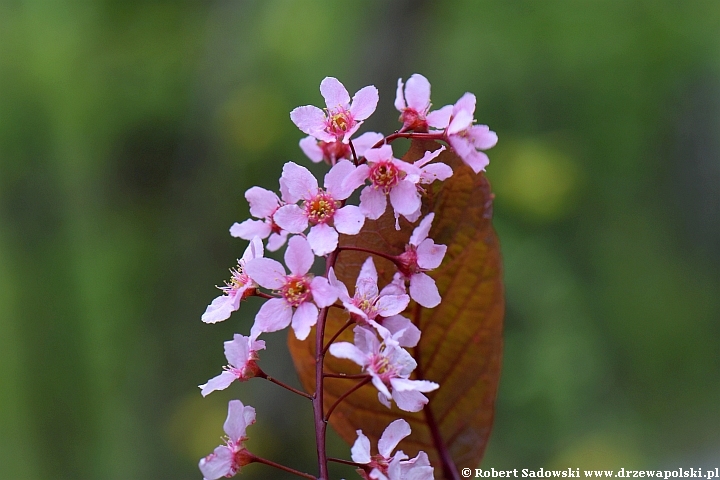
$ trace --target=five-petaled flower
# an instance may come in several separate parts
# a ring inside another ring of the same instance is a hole
[[[314,253],[319,256],[326,255],[336,249],[338,242],[338,233],[353,235],[358,233],[364,224],[365,217],[357,206],[351,205],[341,206],[341,202],[349,197],[355,189],[343,186],[343,181],[355,168],[348,160],[342,160],[333,166],[325,177],[325,189],[320,189],[316,179],[309,170],[292,162],[285,163],[281,179],[287,190],[287,199],[290,204],[280,207],[274,217],[279,226],[291,233],[302,233],[311,224],[307,239]],[[303,199],[303,207],[294,204]]]
[[[349,359],[362,367],[371,377],[373,385],[378,389],[378,398],[383,405],[390,408],[390,399],[394,400],[398,407],[402,410],[412,412],[420,411],[429,400],[420,392],[429,392],[438,388],[439,384],[425,380],[410,380],[409,376],[417,365],[412,356],[404,349],[400,347],[397,338],[402,335],[402,331],[392,334],[386,328],[375,324],[375,328],[384,341],[380,342],[374,330],[357,325],[354,330],[354,344],[343,342],[332,344],[328,350],[334,357]]]
[[[395,102],[396,109],[401,112],[400,119],[403,124],[403,130],[413,130],[417,132],[427,132],[429,127],[444,129],[448,124],[453,106],[449,105],[445,106],[441,109],[429,112],[431,104],[430,99],[430,83],[425,77],[419,74],[413,74],[408,80],[406,85],[403,85],[402,78],[398,79],[398,83]]]
[[[202,395],[206,396],[213,391],[226,389],[234,380],[244,381],[253,377],[259,372],[259,368],[256,362],[258,358],[257,351],[265,348],[265,342],[251,337],[247,337],[239,334],[235,334],[233,340],[224,342],[224,347],[225,355],[228,363],[221,374],[211,379],[206,383],[199,386]]]
[[[347,143],[351,137],[368,117],[375,111],[379,98],[377,89],[373,86],[367,86],[356,92],[351,102],[349,94],[345,87],[335,77],[327,77],[320,83],[320,91],[325,100],[327,109],[323,110],[317,107],[309,105],[295,108],[290,115],[292,120],[301,131],[319,140],[327,142],[340,141]]]
[[[275,290],[279,293],[279,297],[270,299],[264,303],[257,314],[251,332],[251,337],[257,338],[262,332],[272,332],[280,330],[291,324],[297,338],[303,341],[308,335],[311,328],[317,321],[319,312],[317,307],[324,308],[334,303],[337,298],[336,291],[324,277],[314,277],[308,273],[314,261],[315,257],[306,239],[295,235],[289,240],[284,259],[291,273],[287,274],[282,264],[270,258],[257,258],[247,263],[246,268],[248,275],[262,287]]]
[[[275,193],[260,187],[254,186],[246,191],[245,196],[250,206],[250,212],[253,217],[263,219],[259,220],[248,219],[240,223],[234,223],[230,229],[230,235],[248,240],[257,236],[263,239],[268,238],[267,248],[271,251],[276,251],[284,245],[287,239],[288,232],[282,229],[274,220],[274,215],[283,203]]]
[[[330,284],[336,288],[339,299],[352,318],[359,324],[368,324],[375,325],[379,323],[393,334],[403,330],[401,336],[397,338],[399,345],[405,347],[412,347],[416,346],[421,335],[420,330],[407,318],[399,315],[408,305],[410,298],[405,292],[404,284],[399,289],[395,282],[385,287],[382,291],[378,291],[378,275],[372,257],[368,257],[362,266],[356,281],[354,296],[350,297],[346,286],[335,275],[334,270],[330,270],[328,277]]]
[[[420,180],[420,169],[416,166],[393,157],[391,145],[383,145],[379,147],[366,150],[365,155],[367,162],[357,167],[346,179],[344,183],[345,188],[357,189],[368,180],[372,183],[363,189],[360,196],[360,211],[369,219],[377,219],[385,212],[388,195],[397,219],[400,214],[410,219],[419,211],[421,204],[421,198],[417,186]]]
[[[255,411],[253,407],[245,406],[238,400],[230,400],[228,407],[228,415],[223,427],[227,437],[225,441],[226,445],[217,446],[212,453],[200,460],[199,467],[205,480],[214,480],[224,477],[232,477],[244,466],[252,462],[254,457],[244,448],[244,443],[247,439],[246,434],[246,428],[255,422]]]
[[[253,259],[263,257],[263,243],[258,237],[254,237],[246,249],[236,268],[231,269],[231,279],[226,282],[225,286],[217,288],[223,291],[223,295],[219,296],[212,301],[202,316],[202,321],[206,323],[214,323],[228,319],[232,312],[238,310],[241,300],[252,292],[258,285],[247,274],[244,269],[246,263]]]
[[[411,298],[421,305],[427,308],[433,308],[439,304],[441,300],[435,281],[424,272],[437,268],[441,263],[448,248],[444,245],[436,244],[428,236],[434,217],[434,213],[429,213],[414,230],[403,253],[397,256],[398,268],[399,272],[395,274],[397,278],[401,278],[410,282],[409,291]]]
[[[411,433],[410,425],[404,419],[399,419],[390,423],[381,436],[378,442],[378,454],[371,456],[371,448],[369,439],[363,433],[361,429],[356,431],[358,436],[351,450],[351,457],[354,462],[365,466],[365,470],[359,471],[360,475],[367,480],[433,480],[433,469],[430,465],[427,455],[422,450],[413,460],[407,460],[408,456],[401,450],[393,454],[394,450],[400,441]]]

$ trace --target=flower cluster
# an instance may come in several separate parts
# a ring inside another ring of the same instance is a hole
[[[305,341],[316,324],[316,344],[328,346],[317,356],[319,380],[333,376],[323,370],[324,352],[357,364],[361,373],[349,372],[358,382],[338,402],[367,382],[377,389],[379,402],[390,409],[392,403],[405,412],[420,412],[430,400],[425,394],[440,388],[436,382],[411,377],[418,365],[408,349],[417,346],[422,334],[416,322],[403,315],[412,301],[420,307],[435,308],[442,299],[431,273],[440,266],[448,248],[429,237],[435,214],[422,212],[427,186],[451,178],[454,170],[442,161],[444,152],[453,151],[477,174],[489,164],[485,151],[495,145],[498,136],[486,126],[474,124],[475,96],[467,92],[454,104],[431,110],[429,81],[417,73],[404,82],[399,79],[395,103],[403,127],[388,137],[371,131],[355,136],[376,108],[380,97],[374,85],[362,88],[352,97],[336,78],[326,77],[319,86],[326,108],[309,105],[294,109],[289,117],[306,136],[298,143],[311,162],[326,162],[330,167],[321,186],[309,169],[290,161],[283,166],[278,193],[256,186],[245,191],[252,218],[231,226],[230,234],[250,242],[221,291],[201,317],[206,324],[226,320],[249,295],[264,299],[248,336],[237,334],[224,344],[227,363],[222,372],[199,387],[203,396],[229,387],[235,380],[244,381],[254,377],[264,378],[312,400],[317,424],[326,422],[335,407],[323,408],[323,392],[302,393],[261,371],[258,352],[266,347],[261,335],[291,327],[298,340]],[[401,451],[392,454],[400,441],[411,433],[409,424],[400,418],[389,425],[378,442],[378,454],[371,455],[370,442],[360,429],[351,451],[352,462],[363,478],[376,480],[433,479],[433,470],[424,451],[411,460]],[[233,399],[225,426],[226,442],[200,461],[200,469],[206,480],[232,476],[250,462],[261,462],[311,479],[315,477],[252,455],[244,446],[246,427],[255,422],[255,410]],[[339,237],[359,234],[367,221],[377,220],[388,211],[395,217],[395,229],[400,229],[400,216],[415,226],[402,251],[375,251],[361,247],[343,247]],[[341,251],[354,249],[368,254],[359,272],[351,295],[347,285],[337,277],[334,265]],[[417,138],[442,141],[446,144],[428,152],[412,163],[396,157],[391,142],[397,138]],[[325,344],[324,322],[330,306],[344,311],[347,323]],[[395,269],[381,288],[375,260],[381,258],[394,263]],[[320,477],[327,480],[327,459],[318,443]],[[275,252],[285,245],[284,262],[265,257],[265,249]],[[335,341],[345,328],[353,326],[354,342]],[[325,260],[324,276],[313,268],[318,257]],[[317,442],[325,442],[324,427],[316,425]],[[348,203],[358,191],[359,205]]]

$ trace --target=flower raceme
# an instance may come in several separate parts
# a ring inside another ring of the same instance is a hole
[[[316,477],[250,454],[244,447],[247,426],[255,422],[255,410],[237,400],[230,401],[225,427],[226,442],[200,461],[199,467],[206,480],[233,476],[249,463],[263,463],[305,478],[329,480],[325,447],[325,426],[337,404],[368,382],[377,389],[379,402],[389,408],[392,401],[404,412],[420,412],[430,400],[423,394],[439,389],[439,384],[422,378],[410,379],[418,364],[406,348],[418,346],[422,334],[416,323],[401,314],[420,308],[434,308],[442,299],[430,272],[440,266],[448,248],[429,237],[435,215],[423,206],[423,198],[435,191],[432,185],[452,177],[453,169],[442,161],[447,151],[456,154],[477,174],[489,164],[485,151],[497,143],[497,135],[484,125],[475,125],[475,96],[467,92],[454,104],[431,111],[430,81],[416,73],[405,82],[399,78],[394,105],[400,113],[401,129],[387,136],[370,131],[355,136],[365,120],[375,111],[380,96],[374,86],[362,87],[352,98],[341,82],[329,76],[319,84],[326,108],[304,105],[290,112],[291,121],[307,136],[299,141],[300,148],[312,162],[329,164],[322,188],[310,170],[291,161],[283,165],[278,194],[255,185],[244,193],[253,218],[232,225],[230,235],[250,242],[219,296],[207,307],[201,321],[211,324],[228,319],[248,295],[263,299],[248,337],[237,333],[223,345],[227,362],[221,373],[200,386],[202,396],[229,388],[232,382],[263,378],[313,401],[319,473]],[[411,434],[409,424],[401,418],[390,423],[380,438],[375,455],[371,454],[370,441],[360,428],[350,453],[352,460],[365,480],[432,480],[434,471],[424,451],[411,460],[401,451],[393,452],[401,440]],[[259,335],[291,327],[298,340],[305,341],[315,325],[315,384],[320,386],[317,392],[301,392],[264,373],[259,366],[258,351],[266,348]],[[400,216],[415,226],[403,251],[374,251],[361,244],[343,243],[340,236],[358,235],[367,223],[380,219],[385,213],[394,215],[396,229],[400,230]],[[323,379],[334,376],[324,366],[325,353],[356,363],[363,373],[346,377],[358,381],[328,409],[323,406]],[[354,281],[353,295],[336,274],[336,261],[344,248],[368,253]],[[400,137],[425,140],[429,149],[416,161],[406,161],[395,157],[392,141]],[[326,332],[328,309],[335,308],[348,321],[328,342]],[[374,262],[378,257],[393,262],[395,270],[378,272]],[[344,329],[354,325],[354,343],[336,341]],[[325,260],[325,275],[311,273],[317,255]],[[273,252],[285,247],[283,262],[264,256],[264,248]],[[359,205],[352,204],[353,194],[360,187]],[[393,279],[380,289],[379,277]]]

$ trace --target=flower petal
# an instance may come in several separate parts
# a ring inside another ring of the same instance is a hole
[[[449,124],[453,109],[453,105],[447,105],[439,109],[431,112],[427,114],[426,119],[428,125],[434,128],[441,129],[445,129]]]
[[[275,298],[269,300],[262,305],[255,318],[255,322],[251,330],[251,336],[256,338],[260,333],[267,332],[273,332],[281,330],[285,328],[290,324],[292,316],[292,308],[284,299]]]
[[[250,357],[251,351],[250,352],[249,338],[239,334],[234,334],[233,340],[224,342],[224,350],[226,358],[231,366],[238,368],[244,367],[247,363]]]
[[[354,345],[348,342],[341,342],[330,345],[329,352],[336,358],[348,359],[362,367],[366,366],[367,360],[367,355]]]
[[[342,190],[347,191],[355,191],[359,187],[363,185],[369,176],[370,169],[367,163],[359,166],[349,173],[343,181],[341,186]]]
[[[373,86],[366,86],[361,89],[353,96],[352,103],[349,110],[355,120],[360,121],[367,119],[376,109],[379,98],[379,94],[377,88]]]
[[[382,434],[378,442],[378,453],[387,459],[390,458],[393,451],[401,440],[411,434],[411,428],[407,421],[401,419],[397,419],[388,425]]]
[[[305,238],[299,236],[295,236],[290,239],[284,257],[286,264],[292,273],[296,275],[305,275],[311,268],[315,258],[308,242]]]
[[[308,219],[303,209],[301,209],[297,204],[291,204],[289,205],[285,205],[279,208],[273,217],[278,226],[287,232],[296,234],[301,233],[308,228]]]
[[[405,91],[405,98],[409,107],[415,110],[420,114],[424,114],[430,106],[430,93],[431,87],[429,81],[423,76],[419,74],[414,74],[408,79]]]
[[[257,236],[264,239],[271,233],[271,225],[261,220],[256,220],[248,219],[240,223],[234,223],[230,228],[230,232],[231,236],[247,240],[251,240],[253,237]]]
[[[494,147],[497,143],[498,138],[496,133],[490,130],[487,125],[475,125],[469,129],[468,135],[471,139],[473,144],[477,149],[484,150]]]
[[[345,184],[344,180],[357,169],[355,167],[349,160],[341,160],[333,166],[325,176],[324,181],[324,186],[328,193],[336,200],[345,200],[350,196],[357,187],[351,188],[353,186],[349,183]]]
[[[308,169],[293,162],[287,162],[283,167],[282,175],[281,176],[283,180],[289,196],[288,202],[294,203],[301,199],[305,199],[313,197],[318,192],[318,185],[317,180]]]
[[[260,218],[266,218],[272,215],[279,205],[279,199],[275,193],[266,189],[255,186],[248,189],[245,193],[245,197],[250,206],[250,213],[253,217]]]
[[[407,308],[410,298],[408,295],[387,295],[379,297],[375,305],[378,310],[378,314],[383,317],[390,317],[399,314]]]
[[[266,258],[256,258],[246,263],[245,267],[245,271],[251,279],[263,287],[270,289],[278,289],[284,286],[286,273],[284,267],[278,262],[272,259]]]
[[[214,299],[200,319],[205,323],[211,324],[228,319],[232,312],[237,310],[240,302],[236,302],[236,295],[221,295]]]
[[[434,217],[434,211],[425,216],[419,225],[414,229],[412,234],[409,240],[409,245],[419,246],[428,236]]]
[[[302,150],[311,161],[317,163],[323,160],[324,156],[323,152],[319,145],[317,140],[313,136],[309,136],[300,140],[299,145]]]
[[[274,252],[281,248],[285,243],[287,241],[287,237],[289,232],[285,231],[281,231],[280,233],[273,233],[269,236],[267,245],[267,249]]]
[[[398,342],[401,347],[415,347],[418,343],[421,336],[421,331],[407,318],[401,315],[394,315],[394,316],[383,319],[381,323],[383,327],[387,328],[391,332]],[[396,336],[397,332],[402,332],[400,336]]]
[[[441,300],[435,281],[430,277],[423,273],[418,273],[411,276],[409,292],[412,299],[422,306],[429,308],[433,308],[439,304]]]
[[[369,464],[371,460],[370,449],[370,442],[368,438],[363,434],[362,430],[357,430],[356,432],[358,436],[351,449],[351,457],[354,462],[362,464]]]
[[[353,144],[356,153],[359,158],[365,156],[365,152],[384,139],[384,137],[382,134],[374,132],[366,132],[353,140]]]
[[[421,200],[420,195],[415,184],[406,180],[401,180],[390,192],[390,201],[395,211],[400,214],[405,215],[410,215],[417,211],[421,205]]]
[[[338,232],[332,227],[324,223],[313,226],[307,236],[307,239],[315,255],[319,256],[323,256],[328,254],[336,249],[338,244]]]
[[[372,220],[378,219],[385,211],[387,204],[386,195],[381,191],[371,186],[367,186],[362,191],[360,197],[360,211],[368,218]]]
[[[350,102],[350,97],[348,91],[340,81],[333,77],[325,77],[320,84],[320,91],[325,100],[327,108],[331,110],[338,107],[347,108]]]
[[[223,427],[225,433],[229,436],[231,440],[237,441],[246,436],[246,427],[255,422],[255,411],[253,407],[249,406],[244,406],[240,400],[231,400],[228,405],[228,415]]]
[[[355,235],[359,233],[363,225],[364,225],[365,217],[359,207],[354,205],[346,205],[335,212],[333,219],[334,225],[338,232],[347,235]]]
[[[305,340],[310,332],[312,326],[313,326],[317,323],[318,315],[318,308],[311,302],[304,302],[297,307],[292,319],[292,327],[298,340]]]
[[[407,391],[403,391],[393,390],[392,397],[396,404],[401,410],[411,412],[417,412],[423,409],[424,405],[428,403],[428,399],[422,393],[413,390]]]
[[[201,388],[201,393],[203,397],[214,391],[227,389],[226,388],[234,381],[238,378],[232,373],[230,371],[224,370],[221,374],[211,379],[206,383],[198,386]]]
[[[303,132],[321,140],[327,141],[332,140],[333,137],[324,132],[325,124],[325,113],[319,107],[308,105],[304,106],[298,107],[291,111],[290,117],[294,124]],[[318,135],[320,136],[329,137],[329,139],[319,138]]]
[[[447,250],[447,246],[440,244],[435,244],[433,240],[427,237],[417,248],[417,260],[418,266],[426,270],[431,270],[437,268],[441,263]]]
[[[338,292],[335,287],[331,285],[326,277],[315,277],[311,282],[311,289],[314,302],[321,308],[327,307],[335,302],[338,297]]]
[[[216,447],[212,453],[199,461],[199,468],[205,480],[216,480],[233,473],[232,465],[233,459],[233,452],[225,445]]]
[[[394,103],[396,109],[401,112],[407,107],[405,100],[403,91],[404,89],[402,78],[399,78],[397,84],[396,97]]]

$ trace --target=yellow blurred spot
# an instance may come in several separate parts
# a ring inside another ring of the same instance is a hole
[[[167,439],[173,450],[179,452],[190,460],[196,461],[212,452],[215,447],[223,443],[221,439],[224,435],[223,427],[227,414],[227,402],[219,397],[215,399],[210,396],[204,399],[197,391],[192,394],[183,397],[173,409],[169,417],[166,430]]]
[[[585,477],[581,470],[612,470],[640,468],[646,464],[642,455],[636,448],[630,438],[624,437],[621,431],[613,434],[605,433],[595,434],[585,438],[563,451],[549,463],[547,469],[579,468],[581,472],[581,477]]]
[[[259,85],[248,85],[231,95],[221,107],[218,113],[219,128],[226,144],[232,147],[255,152],[261,152],[269,148],[278,141],[281,130],[280,121],[287,120],[290,111],[286,112],[282,100],[278,95],[277,91],[272,91],[267,87]]]
[[[498,202],[504,203],[519,213],[536,221],[549,221],[562,218],[572,211],[580,182],[581,173],[575,158],[551,141],[542,139],[526,139],[518,140],[508,139],[490,152],[491,164],[488,170],[498,197]]]

